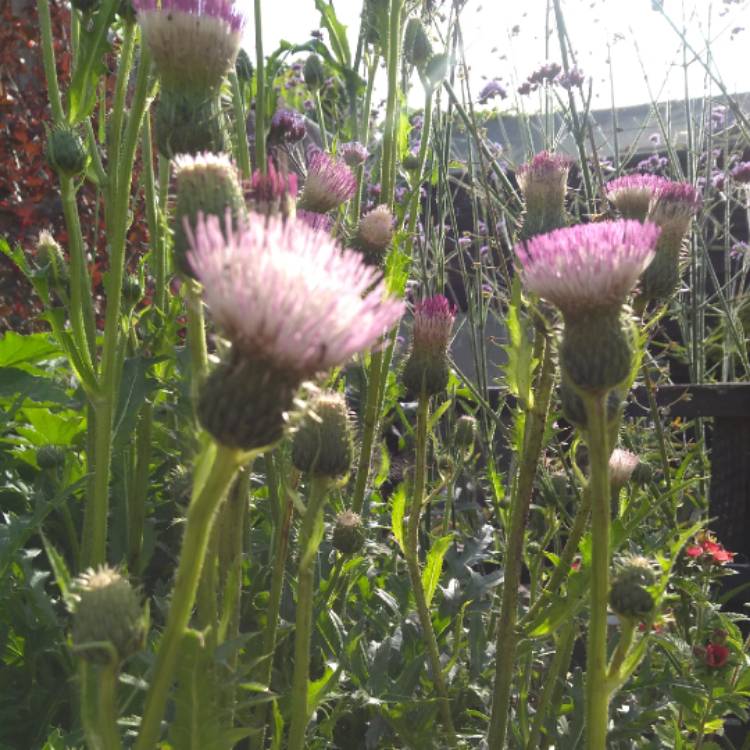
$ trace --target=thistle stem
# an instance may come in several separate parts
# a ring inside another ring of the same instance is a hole
[[[117,703],[116,699],[117,667],[112,663],[96,665],[80,659],[81,696],[82,706],[81,711],[88,750],[121,750],[121,741],[117,726]]]
[[[605,750],[608,718],[609,693],[607,687],[607,608],[609,585],[609,563],[610,503],[609,456],[606,411],[607,393],[599,394],[584,394],[588,428],[587,435],[590,465],[590,477],[592,545],[590,609],[587,650],[587,668],[585,694],[586,747],[590,750]]]
[[[518,591],[523,560],[523,545],[526,525],[533,489],[533,485],[541,453],[555,370],[552,341],[546,333],[537,330],[534,346],[535,356],[542,359],[542,366],[535,394],[535,405],[527,409],[523,442],[523,451],[511,503],[510,526],[507,532],[503,589],[497,636],[495,676],[492,709],[487,745],[492,748],[503,748],[506,737],[518,637],[517,627]]]
[[[313,612],[315,562],[317,553],[323,533],[323,513],[327,493],[328,479],[315,477],[311,479],[310,495],[302,524],[301,537],[301,547],[298,574],[297,603],[295,630],[294,667],[291,697],[291,712],[292,720],[287,750],[302,750],[305,746],[305,732],[309,719],[308,690]]]
[[[444,680],[439,649],[428,605],[422,580],[419,559],[419,528],[426,481],[426,466],[429,413],[429,398],[423,392],[418,400],[416,443],[416,460],[414,486],[405,542],[405,555],[418,615],[427,649],[434,687],[438,697],[443,725],[450,746],[455,746],[456,740],[447,688]]]
[[[212,528],[217,511],[242,461],[242,456],[233,450],[219,446],[209,473],[199,493],[192,501],[188,509],[182,548],[165,629],[162,636],[150,685],[146,698],[143,716],[135,750],[153,750],[159,739],[161,723],[178,660],[181,640],[190,618]]]
[[[267,170],[265,136],[266,132],[265,113],[265,68],[263,52],[261,0],[254,0],[255,43],[256,53],[256,85],[255,128],[255,152],[256,168],[265,174]]]

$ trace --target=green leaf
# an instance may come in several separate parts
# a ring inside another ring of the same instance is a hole
[[[308,710],[308,715],[311,716],[326,696],[333,688],[337,684],[338,678],[342,670],[342,666],[338,665],[334,668],[327,664],[324,674],[318,680],[308,682],[307,704]]]
[[[159,383],[146,375],[155,360],[139,356],[127,359],[124,363],[114,424],[113,451],[129,442],[136,425],[141,408],[149,396],[157,390]]]
[[[44,445],[51,444],[61,446],[70,445],[85,428],[86,424],[85,418],[77,412],[70,410],[66,410],[54,413],[44,408],[31,408],[27,406],[22,410],[25,417],[29,421],[29,426],[19,426],[16,431],[35,445]]]
[[[537,364],[533,357],[533,347],[521,317],[522,301],[520,279],[516,277],[512,281],[511,296],[506,321],[509,343],[504,347],[508,358],[503,368],[506,378],[507,386],[512,394],[516,396],[524,407],[530,407],[533,403],[533,395],[531,391],[532,377]]]
[[[71,399],[63,388],[48,378],[38,376],[17,368],[0,368],[0,398],[14,398],[18,396],[22,396],[36,402],[63,404],[69,404]]]
[[[406,500],[404,485],[400,484],[397,488],[392,497],[391,529],[402,553],[405,551],[403,523]]]
[[[427,606],[430,606],[439,581],[444,557],[451,544],[453,538],[450,534],[438,539],[432,546],[428,553],[424,569],[422,575],[422,584],[424,589]]]
[[[0,367],[9,368],[22,364],[30,364],[49,359],[61,355],[61,348],[51,340],[49,335],[45,333],[24,335],[8,330],[0,341]]]
[[[322,0],[315,0],[316,9],[321,13],[321,21],[329,33],[330,44],[339,63],[347,67],[351,67],[351,54],[348,43],[346,28],[337,18],[332,3],[327,4]]]
[[[67,603],[72,601],[71,586],[72,578],[64,559],[48,539],[44,533],[41,534],[44,547],[56,580],[59,589],[63,599]]]

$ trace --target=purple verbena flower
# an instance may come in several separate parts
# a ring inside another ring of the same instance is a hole
[[[533,238],[516,246],[515,251],[521,263],[523,283],[528,290],[558,307],[565,316],[575,317],[580,314],[600,310],[617,309],[622,305],[640,275],[652,260],[660,230],[656,225],[630,220],[621,220],[577,225],[556,230]]]
[[[485,104],[491,99],[498,97],[502,100],[507,97],[507,93],[504,87],[496,80],[491,80],[481,89],[479,96],[479,103]]]
[[[580,87],[585,82],[585,77],[582,71],[578,67],[573,67],[566,73],[561,73],[556,80],[561,87],[567,90]]]
[[[144,38],[152,56],[163,85],[200,90],[214,88],[220,84],[225,74],[234,67],[246,21],[246,15],[241,9],[243,4],[236,0],[160,0],[132,0]]]
[[[351,198],[356,190],[356,179],[350,169],[344,162],[320,150],[315,150],[310,152],[306,180],[300,200],[300,207],[309,210],[325,214]]]
[[[383,334],[397,322],[403,313],[403,302],[387,296],[380,273],[364,264],[357,252],[345,250],[328,234],[297,219],[251,215],[249,220],[235,231],[230,223],[223,228],[216,216],[199,222],[191,241],[190,263],[204,288],[204,297],[211,314],[237,350],[250,359],[264,362],[275,371],[290,373],[300,381],[332,367],[344,364],[354,355],[373,346]]]
[[[745,184],[750,183],[750,161],[744,161],[736,164],[732,169],[730,173],[734,181],[738,183]]]

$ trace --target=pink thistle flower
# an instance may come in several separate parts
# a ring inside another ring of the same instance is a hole
[[[296,212],[296,218],[313,228],[331,233],[330,232],[333,226],[333,220],[331,216],[327,214],[322,214],[301,209]]]
[[[610,481],[613,487],[618,490],[630,481],[633,473],[640,463],[639,457],[633,453],[629,451],[617,448],[612,453],[609,460]]]
[[[667,181],[654,194],[649,212],[648,218],[662,228],[663,234],[670,233],[679,234],[680,239],[685,234],[694,215],[701,207],[701,196],[694,186],[688,183]]]
[[[338,153],[349,167],[353,169],[364,164],[369,154],[367,148],[362,144],[357,141],[353,141],[344,144],[338,148]]]
[[[643,221],[647,215],[649,206],[654,195],[670,182],[665,178],[649,174],[635,174],[621,177],[609,181],[605,186],[607,198],[620,212],[625,218]]]
[[[300,207],[318,213],[325,213],[336,208],[342,203],[348,200],[353,196],[356,189],[356,180],[350,168],[342,161],[320,150],[315,150],[310,154],[307,176],[300,200]]]
[[[345,250],[328,234],[293,218],[263,217],[251,214],[249,220],[235,231],[228,222],[223,230],[215,216],[199,221],[191,240],[189,258],[196,276],[204,286],[204,298],[213,317],[241,355],[248,359],[267,363],[273,370],[295,376],[299,381],[346,362],[354,355],[373,346],[381,336],[399,320],[404,308],[402,301],[387,297],[380,273],[364,264],[357,252]]]
[[[660,231],[655,225],[628,220],[622,220],[573,226],[537,236],[516,246],[516,253],[521,263],[524,284],[529,291],[554,304],[567,316],[574,318],[598,309],[619,309],[640,275],[654,256],[654,250]]]
[[[525,200],[525,211],[522,235],[524,239],[565,226],[565,200],[567,181],[571,160],[566,156],[543,151],[534,156],[529,162],[522,165],[517,169],[516,176],[520,188]]]
[[[457,311],[456,307],[441,293],[417,303],[414,308],[413,343],[415,348],[433,353],[438,352],[446,353]]]
[[[289,215],[295,201],[297,193],[297,176],[292,173],[283,173],[276,169],[271,159],[269,159],[266,174],[257,169],[252,175],[248,195],[254,210],[261,214],[268,215],[281,212],[285,216]]]
[[[226,73],[234,67],[239,50],[246,17],[241,10],[242,4],[234,0],[160,0],[133,0],[145,41],[151,52],[157,69],[164,85],[197,90],[210,89],[218,86]]]

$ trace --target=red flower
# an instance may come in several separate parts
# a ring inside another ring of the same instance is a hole
[[[704,660],[707,666],[711,668],[721,668],[726,664],[729,658],[730,652],[729,648],[726,646],[721,644],[709,642],[706,647],[705,651]]]
[[[687,547],[685,551],[688,556],[694,558],[700,557],[703,553],[703,547],[699,546],[692,545]]]
[[[703,562],[708,562],[721,565],[732,561],[735,555],[735,553],[726,550],[723,545],[717,542],[713,534],[708,531],[698,533],[695,539],[695,544],[687,546],[684,553],[689,557],[695,559],[701,558]]]

